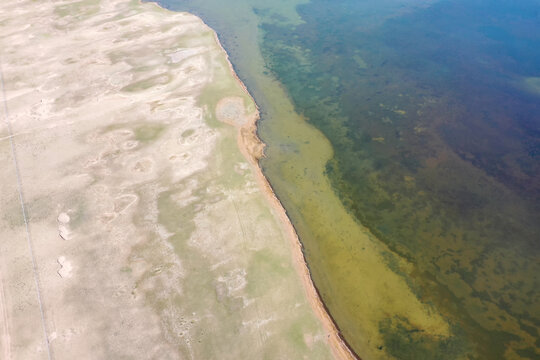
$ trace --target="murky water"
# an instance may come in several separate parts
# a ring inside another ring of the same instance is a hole
[[[375,1],[344,0],[276,1],[269,4],[261,0],[175,0],[163,2],[166,7],[196,13],[216,29],[239,74],[263,111],[258,132],[268,146],[262,166],[299,233],[316,286],[351,347],[365,359],[395,357],[400,359],[539,358],[540,298],[538,290],[540,269],[540,2],[531,0],[515,2],[470,0],[422,1],[391,0]]]

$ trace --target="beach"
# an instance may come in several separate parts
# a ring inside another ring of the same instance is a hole
[[[89,1],[40,3],[7,1],[0,5],[2,91],[4,107],[0,141],[0,163],[3,169],[0,206],[0,267],[1,357],[6,359],[137,358],[189,359],[288,358],[308,359],[353,358],[320,300],[312,282],[295,230],[257,164],[264,147],[255,134],[258,108],[233,69],[213,30],[192,14],[170,12],[152,4],[121,0]]]

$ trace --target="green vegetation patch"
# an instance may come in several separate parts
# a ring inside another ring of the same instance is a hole
[[[247,273],[248,275],[248,279],[247,290],[250,295],[255,297],[260,296],[265,293],[267,288],[271,287],[273,282],[280,281],[280,278],[289,274],[293,270],[283,260],[282,258],[275,254],[271,250],[265,249],[257,252],[251,258]]]
[[[78,18],[82,18],[90,16],[97,13],[99,10],[99,5],[102,0],[82,0],[82,1],[56,6],[54,10],[55,14],[61,17],[74,16]]]
[[[392,319],[387,319],[380,322],[380,333],[383,335],[384,343],[376,345],[379,351],[383,350],[399,359],[406,360],[420,360],[439,359],[441,360],[463,358],[467,348],[465,344],[460,337],[436,338],[416,328],[405,319],[395,317]]]
[[[144,143],[154,141],[163,133],[167,126],[160,124],[146,124],[135,128],[135,138],[136,140]]]
[[[122,88],[121,91],[130,92],[134,92],[146,90],[152,87],[159,85],[164,85],[168,83],[172,80],[172,76],[168,73],[164,73],[156,75],[134,82]]]

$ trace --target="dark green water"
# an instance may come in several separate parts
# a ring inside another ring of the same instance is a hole
[[[270,4],[255,0],[236,0],[231,2],[176,0],[163,2],[173,9],[195,12],[216,29],[239,74],[263,110],[259,133],[269,147],[262,166],[299,232],[316,286],[351,347],[364,358],[433,359],[540,359],[540,135],[540,2],[531,0],[516,2],[501,0],[392,1],[314,0],[307,3],[280,1]],[[301,125],[297,114],[321,131],[331,144],[333,152],[324,151],[328,145],[306,125]],[[333,201],[336,194],[344,210]]]

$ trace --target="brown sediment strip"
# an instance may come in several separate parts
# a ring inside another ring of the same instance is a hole
[[[260,115],[258,106],[245,85],[237,75],[226,51],[223,47],[216,32],[212,29],[216,42],[222,50],[225,55],[231,71],[237,81],[254,103],[256,107],[256,111],[246,124],[240,126],[237,124],[230,124],[238,128],[238,145],[241,151],[248,161],[254,166],[257,180],[263,192],[271,204],[276,210],[291,242],[295,266],[301,277],[307,297],[311,305],[317,316],[321,321],[328,335],[328,340],[335,358],[340,359],[355,360],[361,360],[359,356],[355,353],[343,337],[335,321],[331,316],[326,306],[322,300],[319,292],[314,283],[303,252],[303,246],[298,236],[296,231],[279,199],[275,193],[271,185],[263,173],[259,163],[259,159],[264,156],[263,152],[265,145],[259,138],[257,134],[257,122],[260,118]]]

